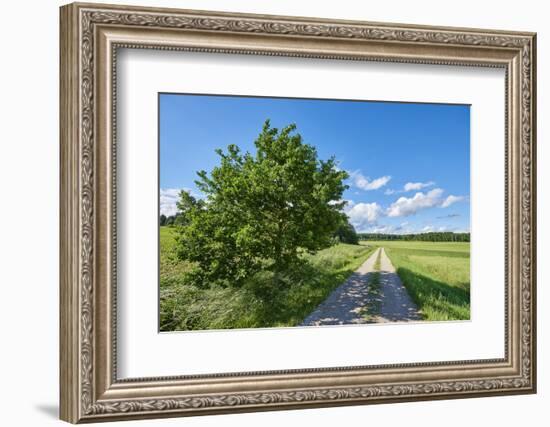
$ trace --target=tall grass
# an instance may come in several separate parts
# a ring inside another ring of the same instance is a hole
[[[384,246],[387,254],[396,268],[399,276],[412,298],[419,308],[424,319],[433,321],[456,320],[465,320],[470,319],[470,248],[469,243],[457,242],[417,242],[398,241],[394,242],[374,242],[370,244]]]
[[[320,251],[314,255],[304,254],[302,264],[286,274],[275,278],[271,272],[265,271],[255,276],[240,289],[215,287],[210,289],[200,289],[185,283],[185,272],[190,269],[190,264],[177,259],[175,252],[174,230],[169,227],[160,227],[160,331],[220,329],[294,326],[300,323],[339,285],[361,265],[375,249],[367,246],[340,244]],[[263,289],[271,289],[268,299],[258,291]]]

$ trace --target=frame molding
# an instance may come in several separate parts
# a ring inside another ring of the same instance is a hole
[[[536,261],[535,104],[536,35],[528,33],[298,18],[76,3],[61,7],[60,118],[61,157],[60,246],[60,418],[73,423],[82,422],[296,408],[527,393],[536,392]],[[506,69],[506,254],[506,336],[505,359],[264,372],[183,377],[118,380],[116,374],[116,177],[116,52],[118,48],[141,48],[376,61],[501,67]]]

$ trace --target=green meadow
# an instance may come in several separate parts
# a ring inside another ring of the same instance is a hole
[[[253,277],[240,288],[228,287],[216,287],[201,289],[186,282],[186,274],[193,266],[188,262],[177,258],[176,251],[175,228],[168,226],[160,226],[160,331],[247,328],[294,326],[300,324],[330,293],[350,276],[375,250],[374,246],[365,245],[337,244],[312,255],[304,253],[301,257],[303,262],[295,269],[275,279],[272,272],[263,271]],[[267,299],[264,292],[270,292]]]
[[[424,319],[432,321],[459,320],[470,320],[470,242],[432,242],[410,241],[363,241],[362,244],[377,247],[384,247],[401,280],[414,301],[419,308]]]

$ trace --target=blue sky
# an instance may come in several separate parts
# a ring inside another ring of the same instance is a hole
[[[470,106],[461,105],[325,100],[160,94],[160,199],[161,213],[169,215],[175,213],[175,203],[179,189],[186,188],[200,196],[194,183],[197,171],[203,169],[208,171],[218,164],[218,157],[213,150],[235,143],[243,150],[254,152],[254,142],[265,120],[269,118],[272,125],[279,128],[294,122],[305,142],[315,146],[322,160],[334,155],[339,162],[339,167],[349,172],[348,188],[343,197],[349,202],[345,210],[356,229],[361,232],[404,233],[434,231],[470,231]]]

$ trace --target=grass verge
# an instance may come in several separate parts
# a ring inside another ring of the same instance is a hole
[[[432,321],[461,320],[470,320],[470,248],[469,243],[455,242],[379,242],[378,244],[385,247],[387,253],[396,269],[399,276],[412,298],[419,308],[424,319]]]
[[[262,272],[251,279],[246,285],[239,289],[225,288],[200,289],[185,283],[184,277],[191,264],[177,259],[175,252],[174,230],[169,227],[160,227],[160,331],[222,329],[296,326],[318,306],[331,292],[351,275],[370,255],[376,249],[370,246],[339,244],[323,250],[313,255],[303,255],[304,262],[301,266],[278,281],[268,301],[258,295],[258,289],[275,284],[272,272]]]

